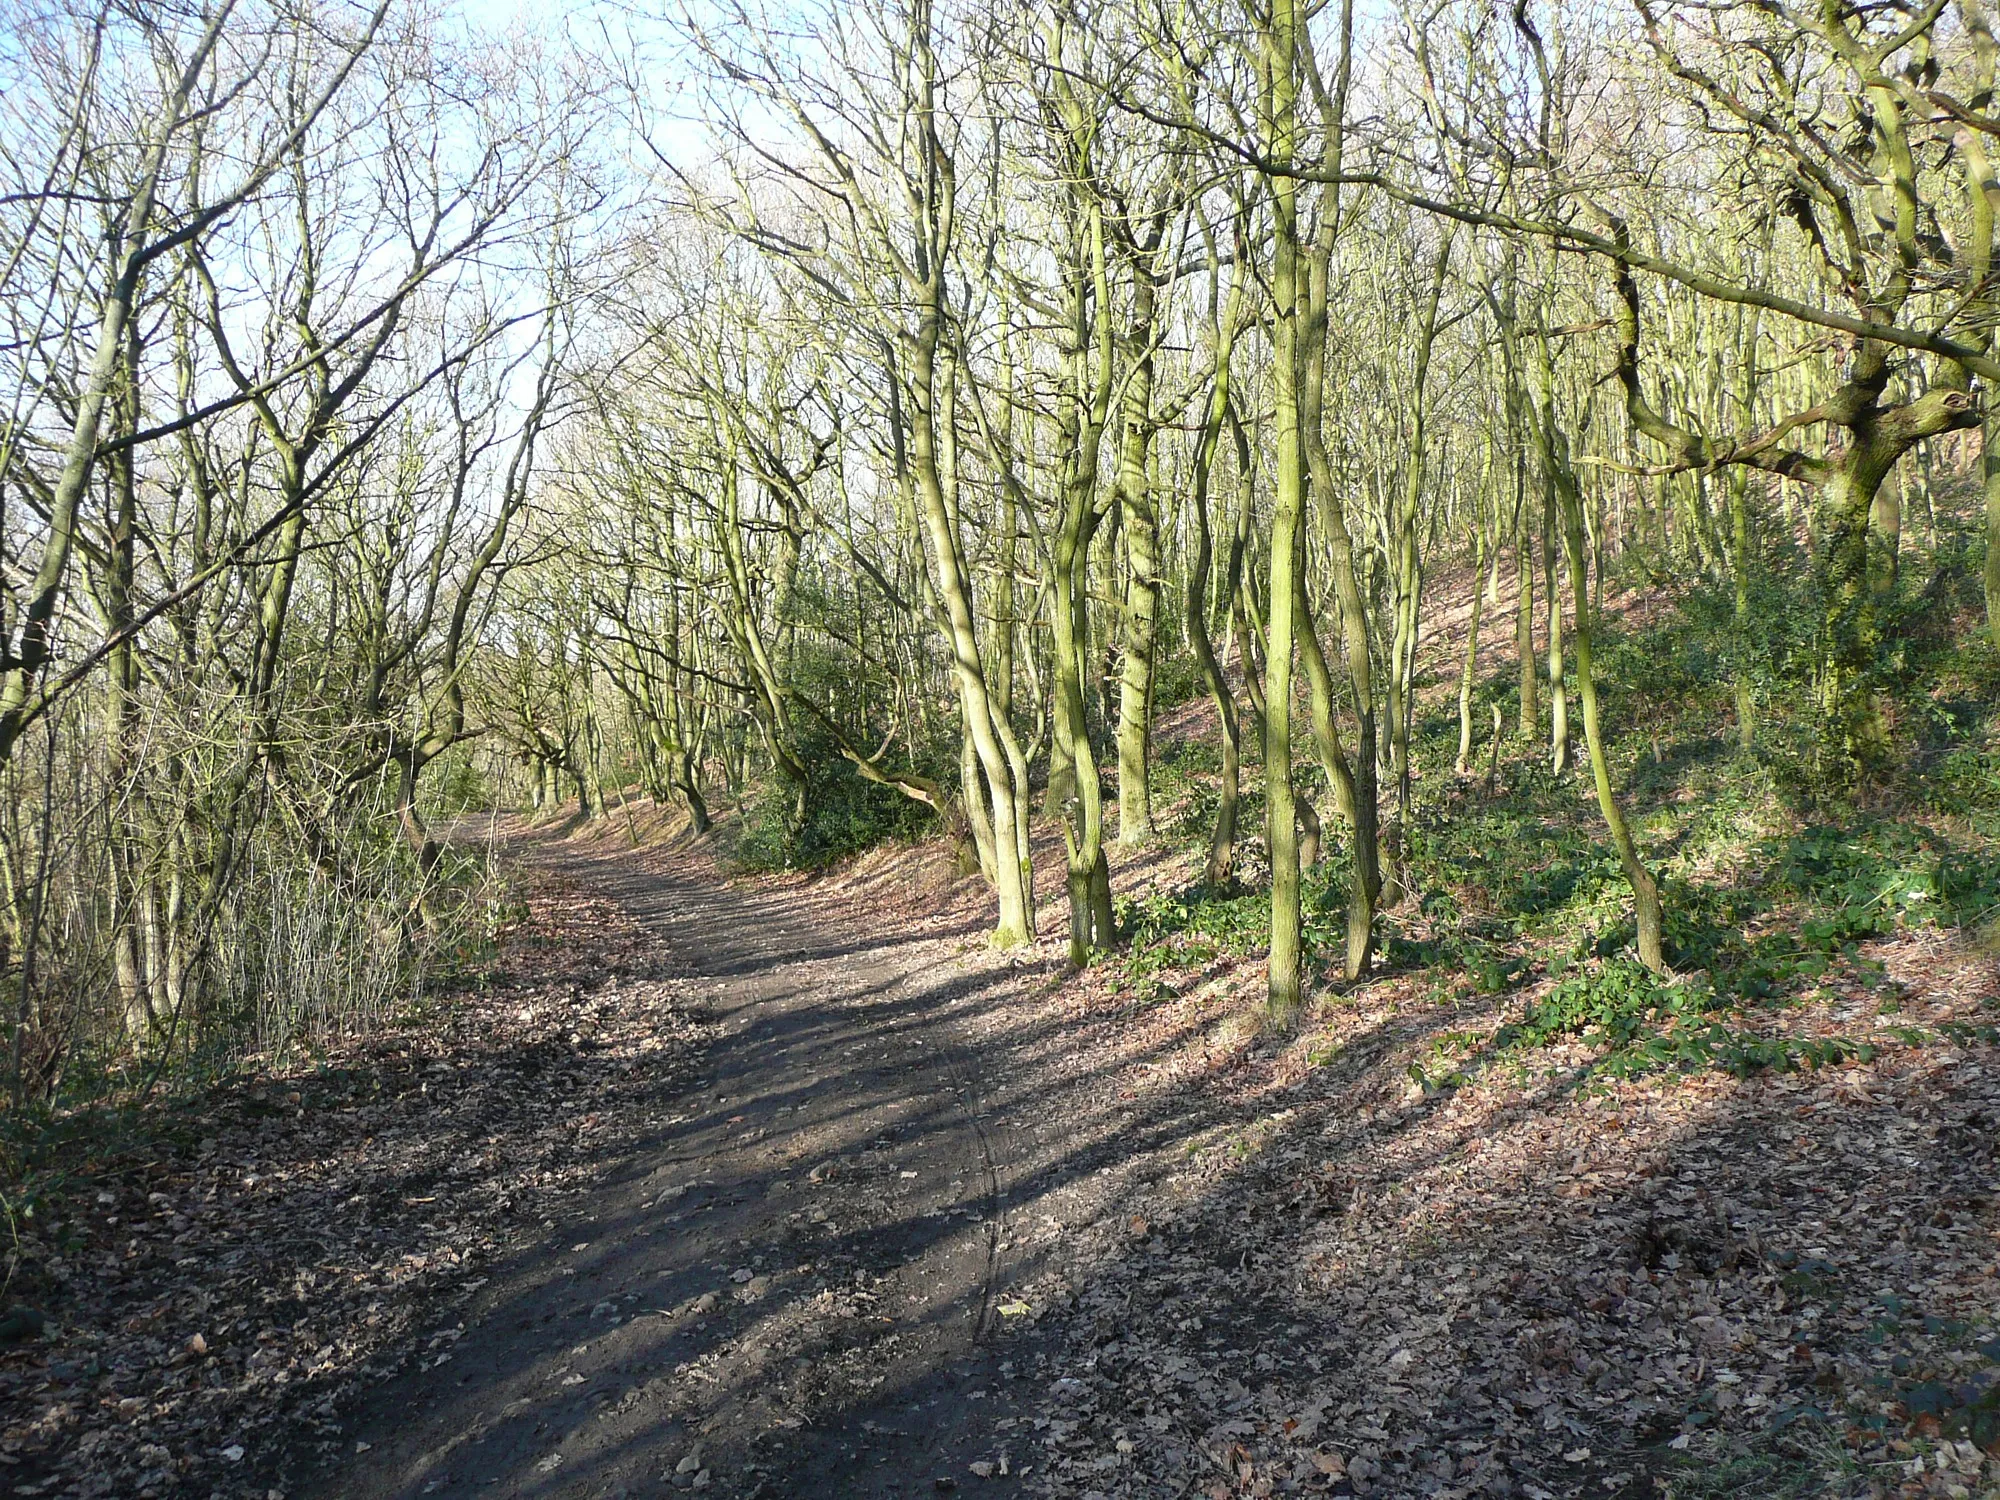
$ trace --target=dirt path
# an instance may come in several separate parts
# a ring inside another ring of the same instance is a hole
[[[696,861],[536,838],[529,857],[616,902],[664,939],[715,1031],[695,1089],[660,1101],[648,1134],[570,1214],[491,1269],[444,1361],[385,1382],[345,1426],[353,1451],[304,1491],[317,1496],[642,1496],[699,1488],[710,1494],[871,1496],[936,1492],[985,1458],[996,1426],[1010,1421],[1013,1366],[984,1337],[996,1322],[1006,1259],[1005,1196],[1017,1164],[1013,1130],[984,1110],[980,1085],[958,1039],[958,1021],[1006,971],[960,936],[879,935],[819,896],[734,890]]]
[[[1440,1059],[1520,1011],[1511,999],[1406,970],[1322,999],[1300,1036],[1270,1039],[1255,1028],[1256,958],[1211,951],[1150,977],[1123,961],[1064,977],[1059,930],[1010,959],[984,946],[985,895],[937,849],[884,849],[819,882],[731,889],[704,861],[597,827],[596,842],[522,833],[520,899],[489,914],[503,940],[463,985],[358,1038],[159,1103],[136,1128],[99,1116],[70,1122],[69,1191],[16,1240],[14,1295],[48,1311],[46,1335],[0,1349],[0,1492],[46,1500],[253,1500],[436,1495],[862,1497],[960,1492],[1066,1500],[1711,1495],[2000,1496],[2000,1322],[2000,1067],[1981,1019],[2000,1006],[2000,961],[1947,932],[1912,934],[1881,950],[1902,1020],[1959,1036],[1805,1073],[1652,1075],[1578,1089],[1581,1043],[1427,1087]],[[1197,852],[1120,869],[1126,892],[1179,889]],[[1844,1029],[1880,997],[1830,990],[1801,1014]]]
[[[1727,1494],[2000,1496],[1990,1415],[2000,1383],[2000,1072],[1986,1043],[1898,1050],[1803,1076],[1641,1078],[1584,1093],[1560,1067],[1420,1084],[1441,1039],[1498,1024],[1503,997],[1436,994],[1407,972],[1322,1001],[1311,1031],[1275,1042],[1245,1024],[1256,961],[1227,955],[1147,986],[1112,962],[1065,979],[1057,936],[1010,960],[984,946],[984,896],[936,851],[887,850],[810,886],[731,888],[702,860],[597,830],[597,844],[524,833],[514,852],[540,870],[480,981],[332,1055],[191,1098],[93,1169],[72,1235],[28,1248],[55,1333],[0,1353],[0,1490],[44,1500],[322,1500],[430,1495],[876,1497],[953,1492],[1072,1500],[1700,1495],[1703,1472],[1750,1475]],[[1980,1015],[2000,968],[1939,938],[1907,955],[1901,1016],[1928,1024]],[[1130,864],[1125,880],[1187,878]]]

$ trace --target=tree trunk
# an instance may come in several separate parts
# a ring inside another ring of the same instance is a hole
[[[1751,621],[1750,574],[1757,561],[1753,555],[1748,475],[1739,469],[1731,477],[1731,560],[1734,595],[1733,604],[1738,654],[1748,652]],[[1732,677],[1740,749],[1747,752],[1754,748],[1757,729],[1755,696],[1747,664],[1739,660]]]
[[[2000,648],[2000,412],[1989,409],[1984,422],[1981,469],[1985,516],[1986,550],[1983,572],[1983,579],[1988,628],[1996,648]]]
[[[1412,356],[1410,431],[1405,456],[1405,480],[1394,522],[1390,559],[1394,630],[1390,653],[1389,714],[1390,771],[1395,791],[1395,819],[1390,839],[1384,840],[1391,854],[1384,871],[1385,905],[1397,905],[1407,890],[1403,832],[1409,817],[1411,798],[1410,730],[1414,711],[1414,673],[1420,632],[1423,561],[1418,521],[1427,479],[1428,417],[1427,389],[1442,294],[1448,275],[1456,235],[1447,229],[1437,255],[1428,293],[1416,332],[1416,347]]]
[[[1232,880],[1240,786],[1240,727],[1234,699],[1216,657],[1207,622],[1207,587],[1212,565],[1213,541],[1209,513],[1210,477],[1228,395],[1226,374],[1218,367],[1208,421],[1196,459],[1191,502],[1197,528],[1196,552],[1189,571],[1186,594],[1187,629],[1197,666],[1217,712],[1222,748],[1217,807],[1205,869],[1205,884],[1223,888]]]
[[[1148,843],[1154,834],[1150,797],[1150,738],[1159,599],[1158,516],[1148,474],[1148,456],[1152,437],[1154,365],[1152,352],[1155,291],[1148,272],[1134,260],[1134,308],[1128,341],[1138,353],[1125,385],[1117,484],[1128,570],[1117,732],[1120,848],[1131,849]]]
[[[1233,697],[1217,659],[1209,627],[1208,586],[1213,560],[1213,534],[1210,516],[1211,481],[1225,423],[1230,423],[1238,437],[1239,490],[1246,510],[1250,502],[1250,455],[1239,424],[1234,422],[1231,398],[1231,358],[1241,315],[1244,284],[1243,264],[1239,257],[1226,306],[1216,314],[1213,332],[1213,368],[1210,398],[1193,464],[1191,504],[1197,529],[1196,550],[1187,578],[1185,608],[1188,639],[1204,684],[1216,708],[1221,739],[1221,762],[1216,812],[1204,874],[1207,887],[1224,888],[1232,882],[1240,795],[1240,723]],[[1232,546],[1228,583],[1233,588],[1240,565],[1240,547]],[[1220,266],[1210,240],[1211,308]],[[1238,528],[1232,517],[1232,538]]]
[[[1462,660],[1458,696],[1459,738],[1454,770],[1461,776],[1469,775],[1473,740],[1472,706],[1476,677],[1480,627],[1484,594],[1480,586],[1480,576],[1484,569],[1487,546],[1483,527],[1476,537],[1472,601],[1466,646]]]
[[[1300,400],[1300,241],[1296,178],[1279,174],[1270,179],[1273,225],[1272,328],[1276,466],[1268,578],[1268,644],[1265,673],[1264,750],[1269,851],[1272,885],[1266,1008],[1273,1022],[1288,1027],[1299,1013],[1303,998],[1300,863],[1292,773],[1291,719],[1297,571],[1296,552],[1302,533],[1304,486]],[[1268,24],[1271,155],[1282,164],[1290,161],[1298,130],[1296,79],[1305,25],[1292,0],[1272,0]]]
[[[1870,587],[1878,595],[1892,593],[1898,580],[1903,515],[1900,470],[1892,468],[1877,487],[1871,506],[1870,531]]]
[[[1544,498],[1542,548],[1547,596],[1548,682],[1551,704],[1551,768],[1558,777],[1568,771],[1572,759],[1565,672],[1563,630],[1557,574],[1557,514],[1556,480],[1544,475]],[[1544,401],[1553,402],[1551,391],[1545,394]]]
[[[1532,739],[1538,731],[1540,714],[1538,664],[1534,626],[1535,594],[1532,536],[1524,506],[1518,506],[1515,539],[1517,590],[1515,629],[1518,671],[1519,711],[1516,733],[1524,740]]]
[[[1564,545],[1575,612],[1574,623],[1577,670],[1587,751],[1599,806],[1634,899],[1638,949],[1641,962],[1656,974],[1666,972],[1663,950],[1663,911],[1656,881],[1639,856],[1627,820],[1613,790],[1600,725],[1592,656],[1593,633],[1591,624],[1581,499],[1573,478],[1565,471],[1557,482],[1564,521]],[[1567,455],[1558,452],[1558,462],[1567,470]],[[1562,443],[1559,435],[1553,435],[1555,445]]]
[[[942,316],[937,305],[925,306],[910,365],[913,402],[910,451],[923,523],[930,543],[945,615],[944,632],[952,657],[965,735],[977,773],[966,788],[968,809],[976,803],[982,783],[991,824],[993,876],[999,908],[991,942],[1001,948],[1019,946],[1035,936],[1031,876],[1023,857],[1026,808],[1018,798],[1014,772],[995,726],[992,700],[983,671],[967,569],[946,495],[938,443],[941,423],[954,420],[949,408],[949,378],[938,379],[937,358]]]
[[[1820,664],[1820,705],[1827,728],[1829,748],[1835,748],[1846,764],[1823,766],[1823,774],[1832,782],[1845,782],[1879,764],[1888,752],[1887,732],[1869,680],[1879,641],[1870,571],[1870,526],[1875,490],[1882,478],[1881,466],[1870,463],[1865,444],[1856,443],[1823,493],[1823,539],[1818,562],[1823,637]]]
[[[1067,283],[1067,386],[1059,416],[1063,449],[1059,522],[1052,555],[1053,744],[1070,774],[1074,814],[1063,821],[1070,916],[1070,962],[1079,969],[1115,943],[1108,861],[1105,855],[1102,789],[1089,731],[1083,676],[1093,648],[1088,605],[1092,547],[1098,527],[1097,478],[1102,437],[1111,402],[1113,359],[1102,203],[1080,195],[1073,203],[1073,258]],[[1069,125],[1074,175],[1081,182],[1089,135],[1073,96],[1064,89],[1059,95]]]

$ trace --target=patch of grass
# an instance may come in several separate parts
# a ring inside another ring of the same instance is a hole
[[[1925,788],[1925,801],[1935,810],[1949,817],[1962,817],[1969,832],[1986,839],[2000,839],[2000,748],[1967,743],[1947,751],[1934,766]]]
[[[1465,1031],[1448,1031],[1431,1038],[1425,1056],[1410,1063],[1406,1069],[1407,1076],[1428,1096],[1446,1090],[1463,1086],[1472,1080],[1467,1068],[1474,1065],[1486,1040],[1480,1033]]]
[[[1499,1049],[1546,1046],[1553,1042],[1577,1037],[1587,1043],[1623,1047],[1673,1021],[1704,1015],[1716,1006],[1712,989],[1689,980],[1664,980],[1629,958],[1615,958],[1566,979],[1529,1006],[1522,1020],[1501,1028],[1494,1038]]]
[[[1200,969],[1224,956],[1246,956],[1264,951],[1270,936],[1270,889],[1236,886],[1220,889],[1197,885],[1177,890],[1153,890],[1136,897],[1117,897],[1113,906],[1118,929],[1128,940],[1126,951],[1115,959],[1114,985],[1128,983],[1156,994],[1165,992],[1164,973]],[[1301,897],[1303,937],[1307,955],[1341,952],[1345,939],[1345,888],[1330,861],[1304,874]]]
[[[1694,593],[1636,629],[1607,622],[1599,651],[1615,779],[1647,861],[1662,884],[1672,978],[1652,977],[1634,961],[1631,897],[1581,770],[1555,777],[1540,743],[1508,738],[1498,795],[1482,795],[1480,781],[1432,774],[1456,753],[1456,709],[1440,697],[1414,724],[1415,803],[1401,833],[1412,904],[1381,915],[1377,951],[1382,964],[1413,977],[1416,1004],[1504,994],[1542,970],[1559,982],[1486,1044],[1419,1061],[1423,1081],[1452,1080],[1498,1052],[1522,1061],[1537,1049],[1579,1040],[1597,1054],[1585,1072],[1601,1077],[1718,1069],[1737,1075],[1818,1067],[1941,1039],[1945,1032],[1898,1026],[1898,991],[1863,946],[1913,928],[1944,927],[2000,936],[2000,657],[1982,637],[1939,635],[1902,654],[1883,681],[1912,761],[1894,790],[1902,817],[1801,796],[1799,766],[1817,760],[1789,617],[1797,559],[1773,558],[1758,586],[1771,594],[1752,639],[1742,639],[1732,594]],[[1250,836],[1241,869],[1254,888],[1158,892],[1118,907],[1129,949],[1114,961],[1114,985],[1156,996],[1171,992],[1171,978],[1228,956],[1254,957],[1268,941],[1269,899]],[[1218,752],[1211,738],[1192,738],[1161,755],[1155,789],[1173,809],[1173,834],[1199,843],[1212,825]],[[1344,831],[1324,795],[1327,862],[1306,875],[1305,937],[1308,954],[1337,955],[1344,943]],[[1787,1037],[1755,1015],[1855,985],[1878,991],[1863,1035]],[[1731,679],[1748,677],[1759,708],[1759,749],[1747,752],[1737,739]],[[1478,700],[1512,703],[1514,672],[1489,670]],[[1246,766],[1244,830],[1257,826],[1259,778]]]
[[[1386,927],[1378,947],[1382,961],[1394,968],[1425,970],[1442,967],[1456,969],[1470,979],[1474,990],[1483,994],[1498,994],[1514,986],[1531,968],[1530,960],[1472,932],[1448,930],[1429,938],[1411,939],[1392,927]]]
[[[1801,928],[1803,937],[1815,943],[1834,943],[1928,925],[1975,927],[2000,912],[2000,852],[1950,843],[1927,830],[1899,821],[1843,826],[1811,825],[1770,848],[1773,890],[1796,896],[1814,908]]]
[[[1911,1305],[1899,1294],[1884,1290],[1873,1298],[1877,1313],[1867,1328],[1866,1339],[1875,1348],[1878,1367],[1866,1380],[1869,1391],[1882,1405],[1874,1420],[1885,1427],[1887,1418],[1899,1421],[1916,1437],[1963,1441],[1989,1453],[2000,1450],[2000,1335],[1989,1320],[1970,1322],[1929,1313]]]
[[[1586,1071],[1599,1079],[1631,1078],[1661,1071],[1693,1072],[1714,1069],[1741,1078],[1767,1071],[1800,1071],[1872,1059],[1886,1047],[1923,1045],[1944,1037],[1960,1042],[2000,1040],[1996,1028],[1953,1026],[1936,1033],[1917,1027],[1891,1027],[1872,1037],[1763,1035],[1730,1023],[1739,1008],[1735,998],[1698,976],[1668,978],[1653,974],[1631,958],[1619,957],[1593,963],[1529,1005],[1521,1019],[1501,1027],[1492,1037],[1491,1052],[1506,1057],[1571,1039],[1605,1051]]]
[[[476,866],[461,865],[446,878],[453,895],[450,921],[441,932],[435,949],[426,963],[426,978],[434,990],[484,986],[503,937],[529,917],[531,908],[511,887],[500,870],[489,868],[482,858]],[[447,850],[447,861],[459,858],[459,851]]]
[[[1270,896],[1268,890],[1211,890],[1200,886],[1178,891],[1151,891],[1137,898],[1119,898],[1115,908],[1120,929],[1131,937],[1134,958],[1146,953],[1159,960],[1175,957],[1185,966],[1201,965],[1224,953],[1248,953],[1268,939]]]
[[[1544,764],[1520,765],[1507,793],[1488,801],[1450,805],[1419,804],[1403,837],[1412,887],[1425,892],[1457,892],[1459,904],[1468,914],[1491,915],[1523,935],[1568,931],[1587,923],[1601,908],[1613,905],[1623,886],[1614,854],[1593,839],[1594,826],[1579,816],[1575,786],[1552,778]]]
[[[1736,747],[1725,694],[1680,694],[1722,657],[1671,638],[1704,625],[1671,616],[1666,624],[1633,633],[1611,664],[1641,687],[1612,755],[1646,858],[1662,883],[1666,954],[1678,977],[1657,980],[1634,962],[1630,894],[1578,778],[1553,778],[1540,758],[1509,760],[1504,795],[1483,799],[1435,778],[1420,784],[1419,805],[1405,839],[1413,887],[1424,893],[1419,920],[1384,924],[1381,952],[1396,967],[1465,976],[1479,992],[1503,992],[1540,962],[1561,982],[1495,1039],[1495,1050],[1518,1055],[1568,1039],[1602,1049],[1590,1072],[1605,1075],[1720,1069],[1737,1075],[1829,1065],[1936,1038],[1908,1027],[1864,1037],[1773,1038],[1741,1020],[1751,1009],[1794,1004],[1836,979],[1883,987],[1882,968],[1861,951],[1867,941],[1926,926],[2000,932],[2000,851],[1961,815],[1948,819],[1949,833],[1888,815],[1803,823],[1786,800],[1782,773]],[[2000,793],[1978,784],[1991,752],[1960,743],[1950,759],[1956,808]],[[1648,718],[1642,708],[1669,686],[1679,698],[1671,715]],[[1898,1009],[1892,985],[1878,1011],[1886,1020]]]
[[[1912,1033],[1879,1040],[1859,1040],[1842,1036],[1822,1037],[1765,1036],[1714,1021],[1692,1023],[1677,1018],[1659,1029],[1644,1032],[1612,1051],[1593,1071],[1605,1078],[1630,1078],[1662,1070],[1689,1072],[1715,1069],[1743,1079],[1765,1071],[1793,1072],[1874,1059],[1888,1040],[1916,1045],[1926,1038],[1924,1033]]]
[[[1738,1500],[1754,1496],[1761,1500],[1796,1500],[1864,1493],[1868,1469],[1842,1441],[1833,1426],[1822,1417],[1806,1414],[1763,1433],[1746,1436],[1703,1435],[1695,1439],[1684,1452],[1673,1453],[1657,1475],[1659,1492],[1668,1500]]]

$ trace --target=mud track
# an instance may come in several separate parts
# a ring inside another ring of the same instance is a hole
[[[1013,1369],[1029,1340],[991,1343],[1008,1268],[1008,1193],[1020,1175],[1014,1129],[983,1109],[980,1069],[961,1024],[1009,974],[968,932],[885,934],[851,909],[811,893],[734,889],[699,859],[564,842],[544,834],[517,841],[514,853],[615,901],[666,941],[692,1002],[715,1024],[696,1087],[660,1100],[648,1137],[565,1217],[491,1270],[444,1362],[405,1371],[346,1414],[351,1450],[304,1489],[316,1497],[664,1495],[692,1489],[723,1496],[902,1496],[952,1487],[983,1457],[1004,1493],[993,1433],[1028,1395]]]

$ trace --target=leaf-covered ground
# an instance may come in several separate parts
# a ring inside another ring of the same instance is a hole
[[[1414,958],[1351,991],[1325,990],[1296,1036],[1267,1038],[1254,1022],[1261,970],[1222,917],[1157,932],[1124,957],[1069,976],[1056,933],[1028,955],[993,955],[976,937],[984,896],[935,849],[887,849],[823,880],[765,880],[760,901],[786,912],[816,987],[854,950],[894,941],[936,993],[965,1075],[947,1088],[977,1117],[994,1178],[915,1197],[866,1150],[803,1139],[756,1198],[776,1238],[739,1253],[786,1269],[748,1302],[725,1267],[716,1315],[697,1298],[658,1329],[706,1351],[593,1367],[579,1424],[657,1397],[700,1441],[635,1451],[619,1485],[628,1495],[1027,1493],[1067,1499],[1169,1496],[1968,1496],[2000,1493],[1999,1076],[1985,1027],[2000,988],[1995,956],[1959,927],[1900,921],[1841,938],[1774,1002],[1730,1010],[1730,1025],[1786,1045],[1737,1076],[1705,1060],[1617,1070],[1619,1001],[1568,1028],[1522,1029],[1566,982],[1603,966],[1545,930],[1437,960],[1449,922],[1400,917]],[[332,1458],[361,1473],[353,1412],[385,1376],[482,1360],[481,1280],[515,1248],[592,1216],[645,1121],[687,1097],[707,1029],[701,1002],[664,965],[672,912],[647,931],[607,900],[540,877],[493,974],[394,1033],[73,1144],[60,1217],[21,1241],[12,1296],[47,1309],[49,1333],[0,1357],[7,1422],[0,1449],[15,1494],[268,1496],[267,1475]],[[914,1307],[930,1262],[866,1265],[869,1254],[955,1222],[992,1252],[963,1295],[990,1299],[977,1364],[929,1370]],[[555,1448],[488,1485],[439,1468],[434,1492],[583,1497],[607,1491]],[[1187,889],[1190,856],[1168,850],[1119,870],[1132,913],[1166,913]],[[899,1043],[859,1031],[829,1012],[827,1046],[868,1054]],[[578,1351],[552,1340],[542,1383],[561,1392]],[[1776,901],[1751,922],[1798,928],[1810,913]],[[1866,1051],[1805,1045],[1870,1036]]]
[[[1071,1262],[1022,1294],[1063,1324],[1071,1345],[1046,1416],[1047,1493],[1146,1496],[1193,1486],[1212,1495],[1322,1492],[1397,1495],[1991,1493],[2000,1471],[1979,1449],[2000,1439],[1995,1127],[2000,1111],[1992,1048],[1944,1046],[1885,1054],[1866,1064],[1742,1081],[1717,1073],[1576,1089],[1582,1047],[1552,1050],[1454,1087],[1427,1089],[1410,1075],[1440,1032],[1492,1020],[1474,1009],[1411,1005],[1388,983],[1332,1009],[1300,1044],[1230,1053],[1227,1007],[1198,994],[1115,1020],[1078,997],[1073,1026],[1128,1054],[1123,1086],[1172,1110],[1189,1088],[1226,1095],[1235,1117],[1191,1138],[1095,1224]]]
[[[1031,1421],[993,1434],[1032,1489],[1049,1496],[1258,1495],[1965,1495],[2000,1493],[2000,1158],[2000,1077],[1978,1024],[2000,992],[2000,965],[1963,934],[1926,929],[1873,941],[1860,956],[1895,986],[1894,1020],[1922,1040],[1817,1069],[1599,1075],[1608,1046],[1585,1036],[1507,1053],[1468,1073],[1446,1066],[1523,1014],[1554,980],[1483,994],[1472,974],[1409,970],[1324,999],[1299,1037],[1273,1043],[1245,1019],[1262,977],[1254,960],[1203,946],[1191,965],[1110,963],[1074,979],[1053,971],[983,1020],[982,1053],[996,1060],[991,1108],[1104,1163],[1017,1207],[1009,1229],[1022,1243],[1011,1325],[1054,1336]],[[1873,1031],[1881,992],[1842,981],[1752,1021],[1767,1035],[1800,1040]],[[1187,865],[1167,858],[1127,872],[1132,894],[1181,888]]]
[[[0,1354],[0,1480],[15,1495],[107,1497],[266,1493],[243,1479],[276,1444],[339,1444],[341,1407],[358,1391],[400,1365],[451,1360],[459,1307],[481,1286],[486,1266],[524,1232],[585,1190],[641,1117],[638,1106],[686,1077],[703,1029],[660,976],[660,945],[608,901],[540,879],[481,983],[449,994],[397,1030],[134,1115],[102,1112],[61,1122],[63,1142],[50,1148],[46,1208],[13,1245],[9,1297],[47,1317],[44,1336]]]

